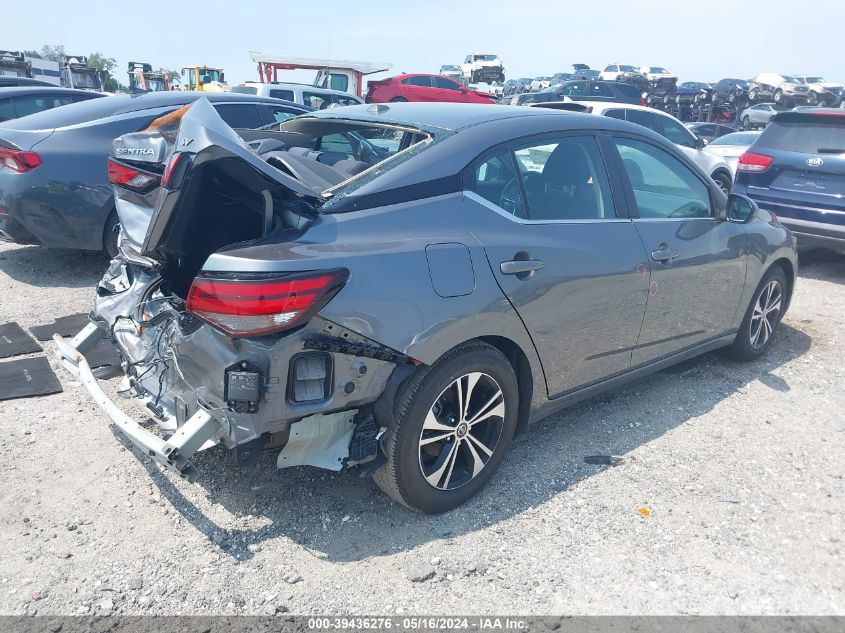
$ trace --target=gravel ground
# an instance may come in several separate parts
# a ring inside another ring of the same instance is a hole
[[[306,468],[277,471],[269,454],[253,470],[239,471],[225,451],[213,449],[198,456],[199,482],[192,485],[161,471],[122,442],[84,390],[55,363],[52,343],[45,346],[65,393],[40,398],[0,402],[0,614],[263,614],[267,613],[446,614],[845,614],[843,455],[845,451],[845,336],[845,257],[818,252],[805,258],[792,307],[768,356],[754,364],[737,364],[711,354],[661,373],[617,393],[595,398],[533,426],[516,444],[486,491],[461,509],[436,517],[414,514],[389,501],[370,480]],[[107,263],[101,256],[0,244],[0,323],[16,320],[25,328],[92,307],[93,286]],[[621,454],[624,462],[614,467],[586,465],[584,455]]]

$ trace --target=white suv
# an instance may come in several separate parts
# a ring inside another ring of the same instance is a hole
[[[534,107],[542,107],[587,113],[630,121],[651,129],[673,143],[711,177],[726,194],[730,192],[733,181],[730,165],[721,157],[702,151],[707,144],[695,135],[676,118],[664,112],[646,107],[621,103],[586,101],[577,102],[552,102],[529,104]]]
[[[498,55],[492,54],[471,54],[466,56],[464,63],[460,66],[465,80],[470,83],[487,82],[494,82],[503,83],[505,79],[503,62]]]
[[[350,105],[355,105],[364,103],[363,99],[349,93],[320,87],[309,84],[287,83],[265,83],[248,81],[232,88],[230,92],[249,94],[286,100],[313,108],[317,110]]]

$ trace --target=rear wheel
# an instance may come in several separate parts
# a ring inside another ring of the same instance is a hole
[[[453,509],[477,494],[491,478],[509,448],[516,427],[518,406],[518,388],[513,368],[501,352],[482,341],[458,346],[428,368],[421,369],[402,386],[396,400],[393,425],[386,433],[381,443],[388,462],[374,475],[374,480],[385,493],[409,508],[429,513],[440,513]]]
[[[746,361],[755,360],[764,354],[770,347],[786,306],[786,297],[787,279],[781,267],[775,266],[768,271],[759,284],[747,310],[734,342],[724,350],[727,355],[737,360]]]
[[[748,116],[744,116],[742,120],[741,125],[742,130],[747,131],[751,129],[751,124],[750,119]]]
[[[117,245],[120,226],[118,217],[115,211],[112,211],[108,217],[104,228],[103,237],[103,250],[107,253],[110,258],[116,257],[118,253],[118,249]]]
[[[391,102],[407,102],[407,99],[406,99],[402,97],[395,97],[391,99]]]
[[[782,90],[781,89],[777,89],[774,94],[774,102],[778,104],[782,103],[784,99],[784,95]]]
[[[813,91],[810,91],[808,98],[808,103],[811,105],[818,105],[819,101],[819,97],[817,93]]]

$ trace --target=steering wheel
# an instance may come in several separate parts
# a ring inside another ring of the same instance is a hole
[[[499,206],[518,218],[527,219],[526,212],[527,205],[522,198],[520,189],[516,178],[511,178],[504,187],[500,196]],[[541,183],[542,179],[541,173],[533,172],[527,172],[522,175],[524,185],[527,193],[534,187]]]

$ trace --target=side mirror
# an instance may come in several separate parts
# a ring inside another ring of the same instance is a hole
[[[736,193],[730,193],[728,197],[726,219],[729,221],[739,223],[746,223],[756,215],[758,208],[756,202],[746,196]]]
[[[704,139],[697,137],[696,136],[694,147],[699,150],[703,149],[707,144],[707,143]]]

